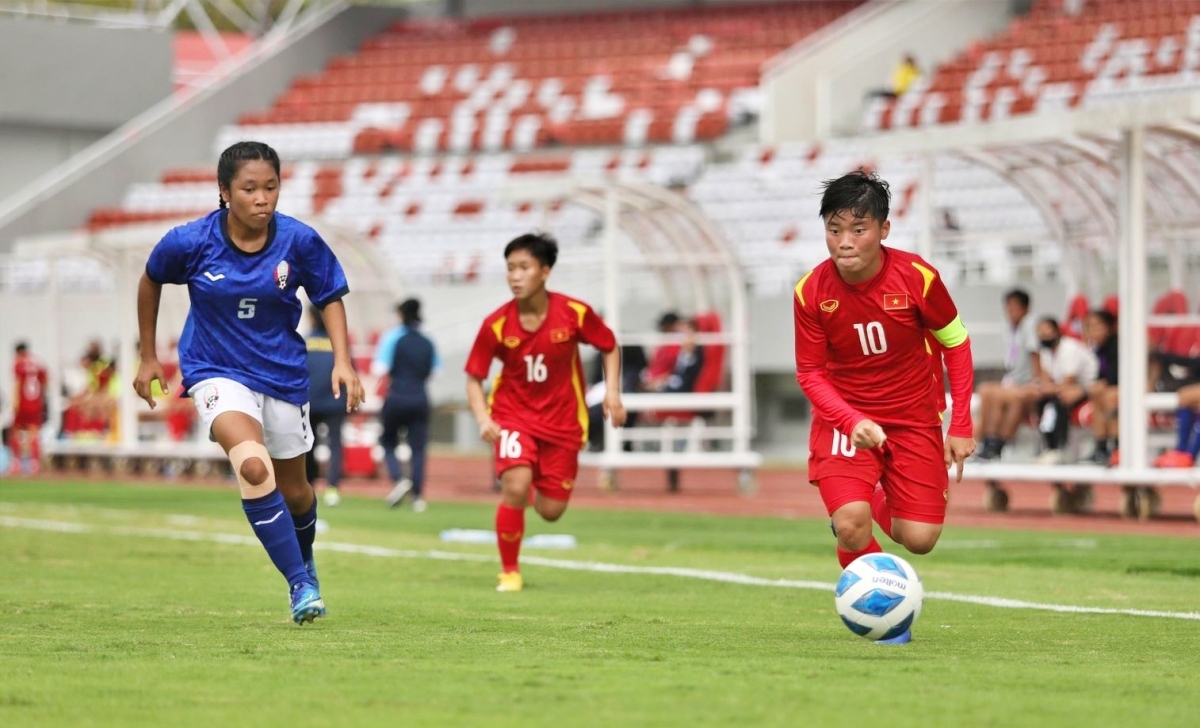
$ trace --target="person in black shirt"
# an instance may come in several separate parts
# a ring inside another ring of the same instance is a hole
[[[1106,310],[1094,310],[1089,313],[1085,322],[1085,336],[1095,352],[1099,365],[1097,378],[1088,388],[1088,396],[1093,408],[1092,432],[1095,439],[1095,449],[1091,460],[1097,464],[1108,466],[1117,455],[1119,428],[1117,412],[1118,404],[1118,338],[1116,332],[1116,317]]]
[[[404,331],[396,342],[388,374],[390,381],[381,414],[383,429],[380,439],[389,476],[395,485],[384,501],[393,508],[411,496],[413,512],[423,512],[426,507],[423,495],[427,443],[431,410],[426,383],[437,367],[438,359],[433,343],[420,331],[421,317],[418,299],[408,299],[398,306]],[[410,478],[402,477],[401,465],[395,454],[401,428],[405,431],[405,438],[411,451]]]
[[[328,486],[324,495],[325,504],[331,508],[340,504],[339,486],[342,472],[343,454],[342,428],[346,417],[345,402],[334,398],[330,384],[334,363],[334,356],[332,344],[319,311],[310,307],[309,312],[311,331],[306,341],[308,370],[310,375],[309,416],[311,427],[318,442],[322,442],[330,449],[325,475]],[[315,446],[309,451],[306,461],[306,473],[309,483],[315,483],[320,476],[319,465],[314,455]]]

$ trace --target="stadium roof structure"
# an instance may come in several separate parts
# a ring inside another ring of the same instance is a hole
[[[1031,115],[981,124],[890,132],[857,139],[875,155],[903,154],[923,156],[954,155],[988,168],[1019,189],[1042,215],[1047,227],[1063,248],[1066,263],[1085,266],[1089,256],[1099,256],[1117,266],[1121,307],[1119,320],[1120,370],[1125,381],[1144,382],[1147,375],[1146,326],[1185,326],[1200,322],[1197,316],[1148,316],[1147,266],[1150,256],[1165,256],[1169,261],[1172,287],[1185,288],[1186,253],[1200,231],[1200,92],[1158,96],[1150,101],[1125,101],[1106,108]],[[1150,409],[1172,408],[1171,397],[1148,396],[1140,386],[1120,387],[1120,409],[1129,415],[1120,419],[1122,452],[1119,469],[1126,482],[1159,482],[1163,474],[1147,468],[1147,419]],[[1045,480],[1047,472],[1032,474]]]
[[[674,452],[669,445],[676,439],[686,439],[686,427],[642,427],[617,431],[606,421],[605,451],[584,455],[585,463],[607,469],[635,467],[700,468],[736,468],[742,470],[741,486],[749,487],[749,471],[761,464],[761,456],[749,448],[752,435],[752,378],[749,359],[749,323],[744,275],[738,260],[722,233],[693,202],[666,188],[641,182],[552,177],[512,184],[503,189],[502,196],[514,200],[550,202],[561,201],[582,206],[600,215],[604,221],[603,258],[604,295],[601,302],[606,320],[623,344],[656,345],[678,341],[680,336],[655,333],[625,333],[621,326],[621,287],[627,276],[649,272],[671,304],[701,314],[723,304],[728,306],[721,331],[695,334],[697,345],[728,347],[730,391],[676,394],[640,393],[622,395],[624,404],[629,411],[729,412],[729,426],[704,425],[697,438],[730,443],[726,450]],[[662,449],[652,452],[625,452],[622,443],[635,440],[663,442]]]
[[[19,238],[10,253],[0,258],[6,286],[46,297],[49,315],[45,317],[49,346],[45,354],[48,361],[60,362],[58,322],[59,301],[65,290],[59,275],[60,266],[78,266],[92,261],[112,274],[113,287],[108,290],[116,299],[111,311],[119,323],[118,374],[122,382],[132,382],[136,374],[136,363],[132,355],[138,338],[136,300],[138,281],[150,251],[168,230],[187,220],[166,220],[97,230],[82,230]],[[362,235],[317,218],[310,222],[339,258],[354,296],[346,302],[352,310],[366,306],[389,309],[403,289],[394,269]],[[138,443],[137,413],[138,402],[131,386],[124,386],[121,391],[119,407],[121,443],[125,448],[135,448]],[[186,296],[172,287],[164,290],[160,321],[174,319],[173,330],[180,331],[187,312]],[[20,280],[22,267],[35,268],[30,278],[42,284],[32,290],[22,285]],[[58,411],[59,386],[50,389],[52,411]]]

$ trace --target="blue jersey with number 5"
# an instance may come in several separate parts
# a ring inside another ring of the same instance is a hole
[[[297,331],[303,308],[296,291],[302,286],[310,300],[320,309],[344,296],[349,290],[343,270],[330,248],[312,228],[290,217],[275,212],[264,248],[250,254],[237,249],[228,235],[226,210],[220,210],[168,232],[152,251],[145,269],[150,280],[159,284],[179,284],[188,286],[191,307],[178,345],[184,391],[205,379],[217,377],[232,379],[256,392],[301,406],[310,398],[305,339]]]

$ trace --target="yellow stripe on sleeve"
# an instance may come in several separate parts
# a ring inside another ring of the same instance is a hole
[[[960,317],[956,315],[955,319],[946,326],[938,330],[933,331],[933,335],[941,344],[947,348],[953,348],[958,346],[965,342],[968,337],[968,332]]]
[[[573,301],[567,301],[567,305],[576,312],[578,320],[578,326],[582,327],[584,322],[587,310],[587,306],[585,304]]]
[[[806,301],[803,294],[802,289],[805,284],[814,271],[815,269],[807,272],[800,280],[795,289],[795,295],[799,298],[801,305],[806,307]]]
[[[936,273],[928,268],[913,261],[911,265],[920,272],[924,280],[922,295],[924,299],[927,295],[930,287],[933,281],[936,277]]]
[[[496,337],[497,342],[503,341],[503,330],[506,320],[506,316],[500,316],[492,325],[492,329]]]

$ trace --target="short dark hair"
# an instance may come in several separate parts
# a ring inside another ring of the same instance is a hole
[[[1040,322],[1049,324],[1053,327],[1056,332],[1060,332],[1061,330],[1060,324],[1056,318],[1052,316],[1046,316],[1039,320]]]
[[[265,143],[252,141],[242,141],[234,144],[223,151],[218,162],[217,173],[219,189],[223,190],[229,189],[241,165],[246,162],[260,160],[270,163],[278,176],[282,176],[280,159],[276,151]],[[219,205],[223,210],[226,206],[224,198],[220,197]]]
[[[1116,317],[1109,311],[1102,309],[1096,309],[1089,312],[1090,315],[1095,317],[1104,323],[1110,330],[1115,329],[1117,321]]]
[[[659,329],[664,329],[675,326],[681,319],[677,313],[673,311],[670,311],[663,314],[659,319],[657,325]]]
[[[1005,293],[1004,300],[1006,303],[1011,300],[1016,300],[1021,306],[1027,310],[1030,306],[1030,296],[1025,290],[1018,288],[1014,288]]]
[[[558,253],[558,245],[555,239],[547,233],[538,232],[524,234],[514,239],[507,244],[504,250],[505,260],[514,252],[520,250],[525,250],[544,266],[552,268],[556,262]]]
[[[888,183],[872,172],[867,172],[861,169],[836,179],[826,180],[822,185],[824,190],[819,214],[821,218],[826,220],[840,212],[848,211],[856,218],[873,218],[881,223],[887,220],[889,212],[890,192]]]
[[[421,322],[420,306],[420,300],[413,298],[408,298],[397,306],[397,313],[401,318],[403,323],[407,325]]]
[[[16,344],[14,350],[16,354],[21,354],[25,353],[28,349],[28,345],[26,342],[22,341]]]

